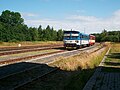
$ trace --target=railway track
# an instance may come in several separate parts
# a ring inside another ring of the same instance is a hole
[[[13,90],[18,88],[33,81],[46,75],[52,73],[57,70],[57,68],[51,67],[47,66],[49,65],[44,64],[40,64],[41,60],[36,60],[34,61],[27,62],[23,62],[15,63],[10,65],[4,66],[0,68],[0,90]],[[89,48],[85,48],[81,50],[76,50],[64,52],[61,54],[57,54],[56,57],[63,55],[64,56],[69,56],[67,57],[78,54],[79,53],[84,50],[89,50],[95,47],[87,47]],[[53,55],[52,57],[54,58]],[[48,58],[50,58],[49,56]]]
[[[43,47],[40,47],[36,46],[38,47],[29,48],[25,49],[27,48],[17,50],[13,50],[9,51],[8,49],[8,51],[4,51],[0,52],[0,56],[14,54],[22,53],[29,52],[38,51],[51,49],[63,47],[62,45],[54,45],[56,46],[51,46],[45,47],[41,46]]]
[[[57,51],[46,53],[35,55],[28,56],[24,57],[21,57],[13,59],[4,60],[0,61],[0,65],[5,64],[9,64],[23,61],[35,58],[44,56],[53,54],[62,52],[66,52],[63,50],[59,50],[61,51]]]
[[[52,45],[43,45],[45,46],[41,45],[31,46],[27,46],[15,47],[0,47],[0,52],[3,51],[7,51],[16,50],[29,49],[34,48],[38,48],[42,47],[40,48],[48,47],[59,46],[63,46],[63,44],[54,44]]]
[[[75,53],[73,55],[76,54],[80,53],[78,52],[81,51],[89,49],[88,48],[90,49],[94,47],[89,47],[87,48],[85,48],[78,50],[69,51],[63,50],[51,52],[40,54],[28,56],[15,58],[11,59],[5,60],[0,61],[0,65],[5,64],[9,64],[19,62],[26,61],[30,59],[38,58],[39,56],[39,58],[45,56],[54,54],[57,55],[58,53],[58,57],[60,53],[61,54],[63,52],[67,53],[63,55],[64,57],[69,56],[71,56],[73,51]],[[100,48],[99,47],[99,49],[100,49]],[[93,48],[93,50],[94,50],[94,49]],[[89,50],[88,51],[89,53]],[[54,55],[54,57],[55,57],[55,56]],[[56,55],[56,57],[57,57],[57,56]],[[49,58],[49,57],[48,56],[48,58]]]

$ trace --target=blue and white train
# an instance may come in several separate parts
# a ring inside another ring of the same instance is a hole
[[[81,33],[78,31],[64,31],[64,37],[63,42],[64,40],[64,46],[65,48],[70,47],[74,47],[79,48],[83,46],[89,46],[91,42],[90,43],[91,39],[90,41],[90,35],[82,33]],[[95,38],[94,39],[94,43],[95,42]],[[94,36],[92,35],[94,37],[96,37]],[[93,40],[92,39],[92,41],[93,41]]]

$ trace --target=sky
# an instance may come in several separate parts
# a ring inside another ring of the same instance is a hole
[[[47,25],[49,25],[55,29],[57,30],[61,29],[66,30],[75,30],[79,31],[83,33],[89,33],[87,34],[94,33],[101,33],[105,28],[107,31],[120,30],[120,0],[0,0],[0,15],[3,11],[8,10],[15,12],[19,12],[24,20],[24,23],[30,27],[37,27],[42,24],[42,28],[46,28]]]

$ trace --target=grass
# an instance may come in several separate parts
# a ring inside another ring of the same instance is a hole
[[[92,75],[94,73],[95,69],[99,64],[99,63],[102,59],[108,49],[109,48],[104,48],[106,49],[102,49],[91,54],[84,52],[75,56],[67,58],[62,57],[58,58],[59,59],[55,62],[50,64],[49,66],[55,68],[53,67],[57,67],[60,69],[54,73],[51,74],[39,79],[39,80],[34,82],[27,86],[24,86],[26,87],[19,89],[22,90],[82,90],[84,86],[88,80]]]
[[[70,77],[65,80],[64,78],[64,80],[66,84],[63,85],[64,89],[65,90],[82,90],[84,86],[88,80],[92,75],[93,74],[96,67],[98,66],[105,54],[108,49],[107,47],[105,50],[101,50],[91,54],[87,53],[84,52],[84,53],[68,58],[64,59],[65,58],[61,58],[61,60],[56,62],[53,64],[51,64],[55,67],[57,67],[61,69],[62,70],[73,72],[70,76]]]
[[[48,53],[58,51],[55,49],[49,49],[51,50],[47,50],[37,51],[27,52],[15,54],[6,55],[2,56],[0,56],[0,60],[8,58],[8,59],[12,58],[23,57],[35,55]]]
[[[116,53],[120,52],[120,43],[113,43],[111,47],[110,53]]]
[[[50,65],[52,65],[56,67],[58,67],[62,70],[74,71],[78,69],[80,67],[82,69],[93,68],[97,66],[98,66],[104,55],[106,51],[106,49],[104,53],[98,52],[92,53],[92,54],[85,52],[81,53],[78,55],[76,55],[72,57],[66,58],[62,58],[64,57],[58,58],[61,60],[58,60],[55,62]]]
[[[33,42],[27,41],[23,41],[25,42],[0,42],[0,47],[18,47],[18,44],[21,44],[22,46],[26,46],[39,45],[46,45],[59,44],[63,44],[63,42],[61,41],[31,41]]]
[[[107,56],[106,60],[105,61],[105,66],[114,67],[119,67],[120,65],[120,43],[114,43],[111,45],[111,49],[108,55]]]
[[[67,81],[69,82],[67,86],[65,86],[66,90],[69,90],[67,89],[72,90],[82,90],[84,86],[89,79],[92,75],[94,72],[96,68],[99,64],[106,52],[107,51],[104,51],[100,54],[102,55],[95,54],[91,55],[91,57],[87,62],[84,67],[80,67],[83,69],[79,71],[77,75],[76,74],[71,76],[71,78]],[[86,60],[88,58],[87,56]]]
[[[67,82],[69,83],[65,86],[64,85],[64,90],[82,90],[86,83],[92,75],[93,74],[95,70],[93,69],[85,69],[78,71],[72,75],[71,76],[68,80]]]

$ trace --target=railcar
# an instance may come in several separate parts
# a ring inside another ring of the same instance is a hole
[[[89,35],[89,45],[91,46],[95,44],[95,36],[93,35]]]
[[[87,34],[81,33],[78,31],[64,31],[64,37],[63,42],[64,40],[64,46],[65,48],[70,47],[74,47],[79,48],[83,46],[89,46],[89,40],[90,42],[89,37],[89,35]]]

